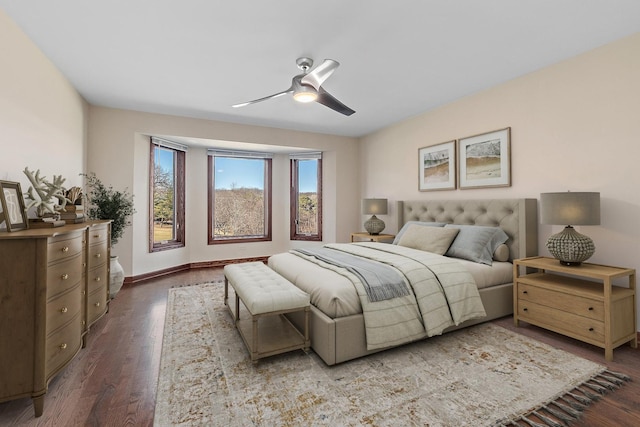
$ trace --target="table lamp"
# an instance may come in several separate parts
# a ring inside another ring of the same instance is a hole
[[[568,266],[577,265],[591,257],[595,251],[595,246],[591,238],[577,232],[571,225],[600,225],[600,192],[558,192],[556,193],[541,193],[541,224],[566,225],[563,231],[549,237],[546,246],[550,253],[563,264]]]
[[[362,204],[362,210],[364,214],[371,214],[372,216],[364,223],[364,227],[367,232],[372,235],[378,235],[385,229],[385,222],[376,217],[376,214],[383,215],[387,215],[387,199],[363,199]]]

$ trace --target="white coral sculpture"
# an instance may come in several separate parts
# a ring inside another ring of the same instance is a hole
[[[26,166],[24,173],[29,179],[32,185],[25,194],[26,198],[30,201],[27,208],[35,207],[37,216],[42,217],[47,213],[55,214],[64,209],[68,200],[65,196],[65,190],[62,185],[65,180],[61,175],[53,175],[53,182],[49,182],[44,176],[40,176],[40,170],[35,171],[35,176]]]

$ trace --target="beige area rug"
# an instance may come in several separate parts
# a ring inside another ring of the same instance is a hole
[[[312,352],[297,351],[260,360],[257,365],[252,364],[248,353],[227,309],[223,304],[223,283],[215,283],[176,288],[169,290],[154,425],[161,426],[421,426],[555,425],[560,427],[578,415],[593,398],[624,381],[600,365],[559,350],[491,324],[480,325],[330,367]],[[528,423],[520,417],[528,413]]]

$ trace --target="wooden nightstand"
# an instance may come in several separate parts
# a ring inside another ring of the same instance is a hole
[[[358,241],[366,241],[364,240],[379,242],[388,242],[393,241],[396,235],[388,234],[384,234],[372,235],[367,232],[355,232],[351,234],[351,242]]]
[[[629,341],[632,348],[637,348],[636,315],[636,271],[632,269],[585,263],[578,266],[564,266],[555,259],[546,257],[530,257],[514,261],[514,322],[517,327],[520,320],[604,348],[606,361],[613,361],[613,349]],[[612,279],[627,277],[629,287],[613,286]],[[521,275],[519,271],[525,267],[537,269],[535,273]]]

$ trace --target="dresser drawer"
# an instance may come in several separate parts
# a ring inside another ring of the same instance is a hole
[[[107,289],[105,285],[90,293],[87,299],[87,324],[90,325],[106,313],[107,303]]]
[[[104,225],[94,226],[90,227],[88,231],[89,243],[91,245],[100,242],[107,242],[108,238],[109,227],[105,223]]]
[[[533,302],[521,300],[518,304],[518,315],[521,320],[553,330],[574,337],[578,337],[585,338],[593,342],[604,343],[604,324],[603,322],[566,312],[543,305],[537,304]]]
[[[47,259],[49,263],[51,263],[80,254],[83,249],[83,244],[82,233],[78,232],[70,239],[68,234],[64,236],[65,238],[58,237],[52,238],[49,240],[47,252]]]
[[[82,299],[81,288],[79,282],[74,289],[73,287],[70,291],[48,301],[46,306],[47,316],[46,333],[48,335],[69,323],[80,314]]]
[[[47,378],[62,367],[75,356],[81,347],[82,335],[82,330],[80,322],[80,314],[78,313],[68,325],[47,337],[46,342],[45,360],[46,360],[45,370]]]
[[[604,321],[604,302],[592,299],[543,288],[523,283],[519,283],[518,288],[518,299],[524,301],[533,301],[539,304],[596,320]]]
[[[51,266],[47,269],[47,299],[52,298],[61,293],[75,286],[81,281],[83,272],[82,267],[82,257],[79,252],[72,257]]]
[[[107,242],[105,241],[98,244],[88,246],[88,267],[90,270],[96,267],[104,264],[108,261]]]
[[[108,282],[108,269],[106,264],[97,268],[88,271],[87,276],[87,290],[88,294],[95,292],[98,288],[102,287],[106,287]]]

